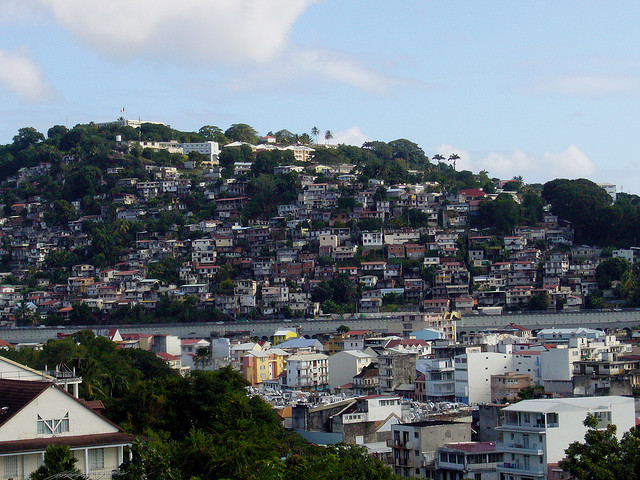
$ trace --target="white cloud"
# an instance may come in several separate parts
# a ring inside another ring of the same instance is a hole
[[[557,178],[592,178],[597,171],[595,163],[583,152],[577,147],[573,145],[561,152],[546,152],[539,156],[527,154],[521,150],[516,150],[510,153],[494,152],[473,155],[467,151],[457,149],[450,145],[446,144],[437,147],[436,151],[446,157],[452,153],[457,153],[461,158],[457,162],[456,169],[461,170],[465,169],[475,172],[483,170],[488,171],[490,176],[506,179],[522,175],[526,182],[545,182]]]
[[[622,75],[570,75],[551,79],[544,81],[533,87],[533,92],[544,94],[558,94],[576,96],[597,96],[611,94],[619,94],[632,93],[640,91],[640,80],[634,77]]]
[[[285,49],[292,26],[313,0],[182,0],[178,2],[174,0],[37,0],[44,6],[49,9],[60,24],[81,39],[111,57],[128,59],[140,56],[147,56],[174,61],[178,59],[198,64],[210,64],[218,61],[239,62],[263,62],[274,58]]]
[[[42,18],[41,11],[34,2],[27,0],[2,0],[0,3],[0,22],[13,22],[21,20],[28,20],[32,21],[35,19]]]
[[[336,52],[319,49],[300,49],[300,50],[292,52],[291,57],[293,64],[299,67],[304,74],[321,74],[331,79],[374,93],[386,94],[393,82],[390,78],[369,69]]]
[[[355,126],[346,130],[340,131],[333,134],[333,138],[330,143],[337,144],[341,144],[352,145],[360,147],[365,142],[369,141],[368,136],[362,132],[359,126]],[[321,134],[319,140],[324,137]]]
[[[51,100],[55,93],[54,90],[48,82],[41,70],[23,53],[0,50],[0,85],[4,88],[24,101],[33,102],[45,102]]]
[[[393,82],[389,78],[364,66],[343,53],[325,49],[301,47],[291,44],[289,36],[296,22],[308,7],[320,0],[214,0],[135,0],[31,0],[49,11],[60,25],[85,43],[113,60],[151,59],[161,64],[181,63],[206,68],[220,63],[241,69],[233,77],[232,84],[226,88],[231,91],[255,90],[275,82],[281,84],[302,77],[320,77],[349,85],[374,93],[386,94]],[[246,65],[254,69],[247,72]]]

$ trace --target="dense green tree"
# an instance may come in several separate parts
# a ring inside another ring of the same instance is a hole
[[[54,202],[52,211],[46,216],[47,221],[55,225],[66,225],[69,221],[74,220],[77,218],[76,210],[75,207],[65,200],[60,199]]]
[[[612,213],[618,210],[610,208],[611,198],[604,190],[596,184],[586,179],[569,180],[563,179],[556,179],[544,185],[542,195],[545,200],[552,205],[553,212],[561,218],[570,221],[575,231],[576,241],[581,243],[604,245],[608,243],[618,246],[623,238],[631,236],[627,233],[628,227],[619,230],[612,231]]]
[[[542,221],[543,215],[543,203],[541,197],[534,190],[528,190],[522,195],[521,210],[521,219],[524,224],[530,225],[534,225],[538,222]]]
[[[238,123],[230,126],[224,133],[225,137],[231,141],[235,141],[244,142],[252,144],[258,144],[258,136],[257,131],[250,126],[242,123]]]
[[[48,129],[47,133],[47,137],[49,140],[53,140],[58,139],[65,135],[69,130],[66,126],[62,125],[56,125]]]
[[[388,143],[392,150],[392,157],[395,158],[403,159],[410,168],[420,168],[424,169],[429,167],[429,161],[423,150],[416,144],[405,139],[399,139]]]
[[[223,131],[219,127],[210,125],[205,125],[199,129],[198,133],[202,136],[204,140],[209,141],[214,141],[221,145],[221,146],[229,142]]]
[[[30,480],[47,480],[53,478],[60,478],[76,480],[81,480],[85,478],[76,466],[78,460],[73,454],[68,446],[64,445],[58,445],[54,444],[48,446],[45,451],[44,458],[42,465],[29,476]]]
[[[598,286],[601,290],[605,290],[611,288],[611,282],[621,280],[626,272],[629,271],[630,267],[629,263],[625,260],[621,258],[609,258],[600,263],[596,268],[595,276]]]
[[[41,142],[43,142],[45,139],[44,135],[32,127],[25,127],[18,130],[18,134],[13,137],[13,148],[14,152],[18,152],[32,146],[34,146]]]
[[[565,451],[567,457],[559,462],[559,466],[573,478],[581,480],[630,480],[640,478],[640,430],[635,428],[624,434],[620,441],[616,435],[617,429],[615,425],[610,425],[605,428],[599,428],[597,419],[590,414],[583,423],[588,429],[583,442],[573,442]]]
[[[534,293],[530,298],[527,306],[528,310],[541,311],[546,311],[549,304],[549,294],[545,291]]]
[[[491,227],[504,234],[509,234],[520,222],[520,207],[513,199],[511,195],[507,194],[501,194],[494,200],[483,200],[480,205],[477,217],[475,221],[480,227]]]

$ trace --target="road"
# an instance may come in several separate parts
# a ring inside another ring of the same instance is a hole
[[[316,334],[333,332],[341,325],[346,325],[353,330],[366,329],[381,332],[387,332],[397,324],[392,313],[387,317],[368,318],[341,316],[326,319],[310,320],[284,320],[257,322],[174,324],[162,324],[117,326],[121,333],[164,334],[176,335],[182,338],[200,338],[215,335],[223,336],[235,332],[247,332],[252,336],[271,337],[277,329],[298,328],[303,335],[312,336]],[[464,316],[457,324],[457,332],[479,331],[504,327],[512,323],[536,330],[553,327],[582,327],[606,329],[619,328],[631,328],[640,326],[640,311],[634,310],[623,311],[587,311],[564,313],[541,313],[498,315],[476,315]],[[59,331],[68,334],[88,328],[105,335],[112,326],[88,326],[84,327],[61,327],[0,329],[0,339],[13,343],[41,343],[58,336]]]

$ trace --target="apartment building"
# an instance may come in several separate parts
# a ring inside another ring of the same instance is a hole
[[[504,463],[498,465],[497,470],[503,480],[523,480],[552,478],[558,462],[564,458],[566,448],[574,441],[583,441],[587,428],[582,424],[589,413],[598,419],[598,429],[605,429],[609,425],[616,425],[618,440],[626,432],[635,426],[634,398],[612,396],[610,397],[591,397],[526,400],[504,408],[502,425],[498,428],[502,433],[502,441],[497,444],[497,450],[504,453]]]

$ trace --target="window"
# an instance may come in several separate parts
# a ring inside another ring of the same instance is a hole
[[[104,448],[97,448],[88,450],[88,454],[89,466],[90,471],[104,469]]]
[[[18,477],[18,457],[14,455],[4,457],[4,478],[14,478]]]
[[[57,434],[67,432],[69,432],[69,414],[68,412],[60,419],[44,419],[39,415],[37,415],[37,434]]]

